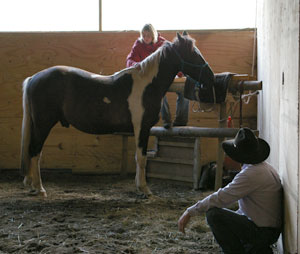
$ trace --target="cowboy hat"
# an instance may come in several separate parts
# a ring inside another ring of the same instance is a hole
[[[257,138],[252,130],[248,128],[241,128],[236,135],[234,139],[225,141],[222,144],[223,149],[228,156],[234,160],[241,163],[250,164],[257,164],[267,159],[270,153],[270,147],[268,143],[264,140],[260,138]]]

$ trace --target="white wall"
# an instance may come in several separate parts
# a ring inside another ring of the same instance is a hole
[[[284,204],[285,220],[284,233],[279,243],[279,247],[282,253],[298,253],[300,239],[299,235],[300,229],[298,220],[299,204],[299,92],[299,0],[257,0],[257,31],[258,63],[258,79],[263,81],[263,89],[260,94],[258,102],[258,126],[261,137],[265,138],[271,145],[271,154],[268,160],[271,164],[277,168],[281,177],[284,188]]]

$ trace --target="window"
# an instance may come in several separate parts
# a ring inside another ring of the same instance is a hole
[[[140,30],[145,23],[152,23],[157,30],[181,30],[185,29],[189,30],[212,29],[224,29],[253,28],[257,25],[255,24],[256,10],[256,0],[153,0],[149,1],[139,0],[102,0],[102,31],[117,30]]]
[[[143,0],[6,0],[0,2],[0,31],[99,31],[99,27],[104,31],[140,30],[145,23],[151,23],[159,30],[177,30],[224,29],[251,28],[255,27],[256,0],[153,0],[149,1]]]
[[[99,0],[22,0],[5,0],[0,2],[0,31],[99,31]]]

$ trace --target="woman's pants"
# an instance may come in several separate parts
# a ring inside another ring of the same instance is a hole
[[[182,93],[177,93],[176,110],[175,119],[173,123],[173,126],[183,126],[187,125],[188,120],[189,106],[189,100],[185,99]],[[171,124],[171,115],[167,98],[168,97],[164,96],[161,109],[162,119],[165,125],[166,124]]]
[[[243,254],[248,253],[255,254],[264,254],[273,253],[270,246],[277,241],[281,232],[280,228],[260,227],[256,226],[255,223],[248,219],[247,216],[237,214],[233,211],[227,209],[217,208],[212,208],[206,212],[206,216],[207,222],[211,229],[216,240],[222,249],[225,254]]]

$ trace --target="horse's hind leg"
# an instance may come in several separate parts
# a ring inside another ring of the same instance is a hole
[[[45,189],[43,188],[40,171],[40,160],[42,153],[42,148],[45,141],[50,131],[55,124],[55,121],[51,122],[45,124],[45,122],[37,124],[32,124],[30,131],[30,139],[28,147],[28,152],[26,166],[27,164],[27,169],[25,172],[25,177],[23,182],[25,186],[28,185],[31,187],[30,195],[39,195],[45,197],[47,196]]]
[[[42,148],[47,137],[50,131],[56,122],[54,121],[50,121],[47,123],[43,122],[38,124],[33,124],[31,130],[31,138],[29,146],[29,167],[24,179],[24,184],[30,184],[31,188],[30,194],[35,195],[39,195],[45,197],[47,196],[46,192],[42,184],[41,176],[40,171],[40,161],[42,153]]]
[[[24,185],[30,185],[31,187],[30,195],[38,195],[43,197],[47,197],[46,191],[45,190],[42,184],[41,176],[40,171],[40,163],[41,153],[38,154],[30,159],[30,166],[28,174],[25,176],[24,181],[23,180]]]

